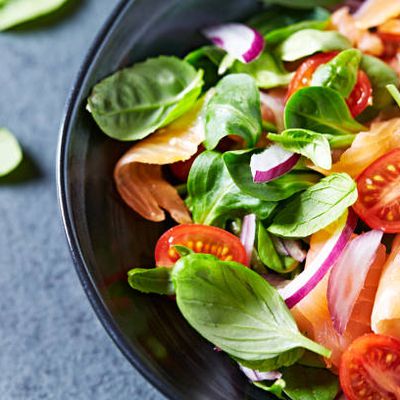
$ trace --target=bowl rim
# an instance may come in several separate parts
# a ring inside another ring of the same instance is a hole
[[[61,120],[57,150],[56,163],[56,179],[58,203],[61,214],[62,223],[75,269],[85,293],[97,317],[110,337],[125,357],[138,372],[162,394],[170,399],[175,399],[179,395],[176,388],[168,382],[155,376],[149,367],[144,365],[139,354],[130,346],[108,311],[96,286],[92,279],[79,245],[77,234],[69,206],[67,183],[68,179],[67,160],[67,151],[71,136],[71,126],[82,86],[95,62],[99,51],[107,39],[108,34],[118,25],[120,16],[124,14],[127,8],[134,4],[136,0],[120,0],[105,20],[85,55],[68,95]]]

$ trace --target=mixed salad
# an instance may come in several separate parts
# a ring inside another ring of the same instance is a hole
[[[177,224],[162,235],[155,248],[155,268],[134,268],[127,274],[130,285],[138,291],[171,296],[190,325],[217,348],[230,356],[255,385],[281,399],[373,399],[400,400],[400,92],[400,0],[369,0],[339,4],[334,0],[265,0],[266,9],[245,23],[229,23],[208,27],[201,31],[210,43],[181,58],[170,56],[152,58],[120,71],[97,84],[88,100],[88,108],[103,133],[120,141],[136,141],[115,167],[115,185],[125,203],[148,221],[165,221],[167,211]]]

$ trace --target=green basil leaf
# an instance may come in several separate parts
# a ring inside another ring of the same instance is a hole
[[[293,74],[286,71],[281,61],[276,59],[272,53],[264,52],[253,62],[245,64],[237,60],[230,71],[236,73],[246,73],[254,78],[258,87],[264,89],[269,89],[275,87],[288,85],[293,75]]]
[[[219,261],[215,256],[200,254],[192,254],[178,260],[173,272],[173,280],[175,285],[177,302],[180,311],[192,327],[208,340],[236,359],[249,363],[254,362],[258,363],[279,357],[282,354],[299,348],[308,349],[319,354],[330,354],[329,350],[305,337],[300,333],[290,312],[278,292],[268,282],[255,272],[239,263]]]
[[[218,73],[218,70],[221,63],[226,54],[226,52],[221,49],[214,46],[204,46],[191,52],[186,56],[184,60],[190,64],[197,70],[204,70],[204,84],[203,91],[206,91],[217,84],[221,77]]]
[[[202,71],[197,72],[189,63],[174,57],[161,56],[136,64],[132,67],[124,69],[105,79],[95,86],[91,95],[88,100],[88,107],[99,127],[109,136],[122,141],[142,139],[152,133],[157,129],[168,124],[189,110],[194,104],[200,93],[203,84]]]
[[[350,48],[351,44],[347,38],[335,31],[321,31],[314,29],[304,29],[293,34],[280,44],[277,48],[277,53],[283,61],[294,61],[311,55],[318,52],[326,52],[336,50],[344,50]]]
[[[205,122],[206,138],[204,144],[207,149],[214,149],[222,138],[229,135],[237,135],[243,137],[248,147],[254,147],[262,131],[262,122],[261,113],[260,94],[254,79],[246,74],[232,74],[223,78],[216,87],[216,91],[206,106],[205,115]]]
[[[272,202],[261,200],[242,192],[233,181],[226,167],[221,154],[213,151],[205,151],[197,157],[191,168],[188,179],[188,192],[189,196],[186,202],[192,214],[193,219],[195,223],[224,227],[227,219],[231,219],[237,217],[242,217],[247,214],[254,213],[261,219],[267,218],[275,208],[276,204]]]
[[[333,6],[342,2],[344,0],[309,0],[305,1],[297,0],[263,0],[263,1],[266,5],[275,4],[293,8],[297,9],[301,9],[305,8],[306,9],[316,7],[316,6],[327,7]]]
[[[348,174],[344,173],[336,173],[324,178],[319,182],[291,200],[277,213],[268,231],[276,235],[291,238],[299,238],[306,237],[322,229],[339,218],[345,211],[349,207],[357,201],[357,189],[356,184]]]
[[[2,31],[49,14],[59,9],[69,1],[67,0],[3,0],[0,4],[0,31]]]
[[[346,135],[359,132],[366,129],[365,127],[353,119],[345,102],[338,92],[329,88],[321,87],[306,87],[295,92],[288,101],[285,108],[285,125],[286,129],[297,128],[337,135]]]
[[[330,88],[337,91],[346,99],[351,93],[357,81],[359,65],[363,54],[358,49],[348,49],[341,52],[329,62],[320,66],[314,73],[311,82],[311,86],[321,86]]]
[[[312,171],[298,171],[294,170],[272,181],[265,183],[254,183],[250,167],[250,160],[252,155],[257,152],[262,151],[259,149],[247,151],[233,151],[224,153],[223,158],[230,174],[233,180],[236,184],[243,192],[262,200],[275,202],[288,198],[294,194],[305,189],[318,182],[320,176]]]
[[[317,166],[329,170],[332,165],[332,159],[330,147],[328,139],[325,135],[305,129],[288,129],[279,134],[269,134],[267,138],[281,145],[285,149],[302,155],[308,158]]]
[[[280,399],[286,400],[285,399],[287,398],[283,396],[283,390],[286,384],[284,380],[282,379],[278,379],[270,385],[266,382],[253,382],[254,385],[259,388],[263,390],[273,394]]]
[[[314,368],[298,365],[294,365],[287,368],[283,369],[283,377],[285,384],[283,391],[291,400],[335,400],[340,388],[337,376],[333,374],[325,368]]]
[[[128,281],[131,287],[136,290],[140,291],[144,293],[154,293],[162,295],[173,295],[175,291],[171,278],[171,268],[160,267],[148,269],[138,268],[133,269],[128,272]]]
[[[398,88],[395,85],[391,84],[390,84],[386,86],[386,87],[389,92],[400,108],[400,92]]]
[[[367,74],[372,86],[373,92],[373,104],[372,108],[381,110],[392,102],[392,99],[386,88],[387,84],[392,84],[398,87],[400,83],[396,72],[387,64],[383,61],[375,57],[367,55],[363,55],[360,66],[361,69]]]
[[[279,273],[288,273],[294,270],[298,265],[297,261],[290,257],[282,256],[277,252],[271,236],[264,227],[262,223],[258,223],[257,243],[258,255],[262,262],[269,268]]]
[[[4,128],[0,128],[0,177],[8,174],[14,170],[21,163],[23,156],[21,148],[17,140],[13,134],[8,130]]]
[[[172,247],[174,248],[181,258],[189,254],[191,254],[195,252],[191,249],[183,245],[173,245]]]

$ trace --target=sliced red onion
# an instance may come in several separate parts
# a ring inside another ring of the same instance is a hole
[[[285,129],[284,120],[284,111],[286,102],[285,100],[287,91],[282,91],[282,89],[271,89],[266,93],[262,91],[260,93],[260,98],[262,106],[272,113],[274,117],[274,121],[269,122],[274,122],[279,132]]]
[[[364,286],[370,268],[375,260],[377,252],[383,236],[383,231],[373,230],[352,239],[334,266],[329,277],[327,296],[328,300],[328,306],[334,327],[339,334],[343,334],[346,328],[355,304]]]
[[[307,253],[302,247],[300,241],[291,239],[284,239],[276,237],[272,238],[276,249],[279,254],[285,256],[289,256],[299,262],[303,262],[305,260]]]
[[[281,378],[282,374],[278,371],[260,372],[256,370],[253,370],[243,366],[239,365],[239,366],[242,371],[250,380],[254,382],[266,380],[276,380]]]
[[[263,36],[255,30],[243,24],[237,23],[227,23],[206,28],[202,32],[205,36],[217,46],[221,48],[238,60],[244,63],[249,63],[255,60],[263,51],[265,44]]]
[[[291,281],[287,279],[282,275],[274,273],[269,273],[264,274],[260,275],[271,285],[273,286],[277,289],[282,289],[290,283]]]
[[[279,291],[289,308],[293,307],[298,303],[320,282],[335,263],[343,252],[351,237],[356,225],[357,217],[350,208],[339,220],[335,230],[330,237],[325,243],[321,250],[305,270],[301,273],[284,288]]]
[[[290,152],[275,144],[269,147],[262,152],[254,155],[251,157],[250,166],[254,183],[262,183],[270,181],[283,175],[292,169],[297,163],[301,155]]]
[[[241,234],[240,239],[246,251],[247,260],[246,265],[250,265],[251,257],[253,250],[255,240],[256,228],[256,214],[249,214],[244,217],[243,221]]]

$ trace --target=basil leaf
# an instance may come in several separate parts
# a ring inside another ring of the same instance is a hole
[[[0,31],[6,30],[15,26],[38,18],[51,13],[59,9],[69,1],[67,0],[4,0],[0,2]]]
[[[399,90],[395,85],[391,84],[390,84],[386,86],[386,87],[389,92],[400,108],[400,94]]]
[[[270,235],[264,227],[262,223],[258,223],[258,227],[257,240],[257,244],[258,254],[261,261],[269,268],[279,273],[288,273],[294,270],[298,266],[298,262],[291,257],[283,256],[279,255],[275,247],[272,239]]]
[[[357,199],[357,189],[356,184],[348,174],[344,173],[336,173],[324,178],[319,182],[291,200],[278,212],[274,219],[272,224],[267,230],[273,234],[284,237],[299,238],[306,237],[320,230],[336,220],[343,214],[348,207],[355,203]]]
[[[345,102],[338,92],[329,88],[319,87],[307,87],[297,91],[291,96],[286,105],[284,115],[286,129],[296,128],[300,128],[318,132],[328,133],[336,135],[345,135],[359,132],[366,129],[365,127],[353,119]]]
[[[173,245],[172,247],[174,248],[181,258],[189,254],[195,253],[194,252],[194,251],[188,247],[187,247],[183,245]]]
[[[236,61],[231,70],[236,73],[246,73],[254,78],[258,87],[264,89],[269,89],[275,87],[288,85],[293,75],[293,74],[286,71],[281,61],[276,59],[272,53],[264,52],[253,62],[246,64],[239,61]]]
[[[273,394],[280,399],[286,400],[285,399],[287,398],[283,396],[283,390],[286,384],[284,380],[282,379],[278,379],[270,385],[266,382],[253,382],[254,385],[259,388],[263,390]]]
[[[254,183],[250,168],[250,160],[252,155],[257,152],[262,151],[262,148],[248,151],[233,151],[224,153],[223,158],[227,168],[233,180],[241,190],[251,196],[267,201],[279,201],[288,198],[294,194],[307,188],[319,181],[319,175],[310,171],[292,171],[272,181],[265,183]]]
[[[109,136],[122,141],[142,139],[157,129],[168,124],[189,110],[194,104],[201,91],[203,83],[202,77],[203,71],[198,72],[188,63],[175,57],[161,56],[136,64],[132,67],[120,71],[102,81],[95,86],[91,95],[88,100],[88,107],[99,127]]]
[[[263,35],[266,41],[267,47],[272,47],[278,44],[296,32],[305,29],[317,29],[321,30],[325,29],[329,22],[330,14],[327,10],[319,7],[309,10],[292,10],[284,7],[274,6],[269,10],[254,17],[247,23]]]
[[[383,61],[375,57],[367,55],[363,55],[360,66],[361,69],[367,74],[372,86],[373,92],[373,109],[382,109],[391,103],[392,99],[386,88],[387,84],[392,84],[398,87],[400,83],[396,72],[388,65]]]
[[[225,56],[226,52],[221,49],[214,46],[204,46],[200,48],[193,51],[186,56],[184,60],[191,64],[195,69],[204,71],[204,84],[203,91],[206,91],[217,84],[221,77],[218,73],[218,68],[222,61]]]
[[[332,165],[332,159],[330,147],[328,139],[325,135],[305,129],[288,129],[279,134],[269,134],[268,139],[281,145],[285,149],[302,155],[308,158],[317,166],[329,170]]]
[[[254,79],[248,75],[244,74],[232,74],[223,78],[216,87],[215,93],[206,106],[205,115],[205,122],[206,138],[204,144],[207,149],[214,149],[222,138],[229,135],[238,135],[242,137],[249,147],[254,147],[262,131],[262,122],[261,113],[260,94]]]
[[[283,378],[285,382],[284,393],[292,400],[335,400],[340,388],[337,376],[333,374],[325,368],[314,368],[298,365],[294,365],[283,370]]]
[[[320,66],[314,73],[311,82],[311,86],[321,86],[330,88],[337,91],[346,99],[351,93],[357,81],[359,65],[363,54],[357,49],[348,49],[341,52],[329,62]]]
[[[228,218],[241,217],[247,214],[253,213],[262,219],[267,218],[275,208],[276,204],[268,201],[264,201],[242,192],[236,185],[232,179],[226,167],[221,154],[213,151],[205,151],[198,156],[192,166],[189,174],[187,187],[189,196],[186,202],[192,214],[193,219],[195,223],[209,225],[224,226]]]
[[[307,9],[308,8],[312,8],[318,6],[326,7],[333,6],[342,2],[344,0],[309,0],[305,1],[293,0],[263,0],[263,2],[267,5],[272,4],[276,4],[297,9],[297,8],[301,9],[303,8]]]
[[[250,269],[236,262],[224,262],[211,255],[197,254],[191,254],[177,261],[173,274],[173,279],[175,286],[178,307],[191,326],[198,331],[201,335],[246,366],[250,363],[262,363],[271,359],[277,359],[280,355],[299,348],[309,349],[319,354],[330,354],[328,350],[307,338],[300,333],[292,316],[278,292],[259,275]],[[285,366],[289,361],[286,355]]]
[[[304,29],[293,34],[280,44],[277,48],[277,52],[283,61],[294,61],[311,55],[318,52],[326,52],[334,50],[344,50],[350,48],[351,44],[347,38],[335,31],[321,31],[314,29]]]
[[[154,293],[162,295],[173,295],[175,292],[173,284],[171,280],[171,268],[161,267],[148,269],[138,268],[133,269],[128,272],[128,281],[131,287],[136,290],[140,291],[144,293]]]
[[[0,177],[8,174],[18,167],[22,160],[23,156],[21,148],[17,140],[13,134],[8,130],[4,128],[0,128]]]

